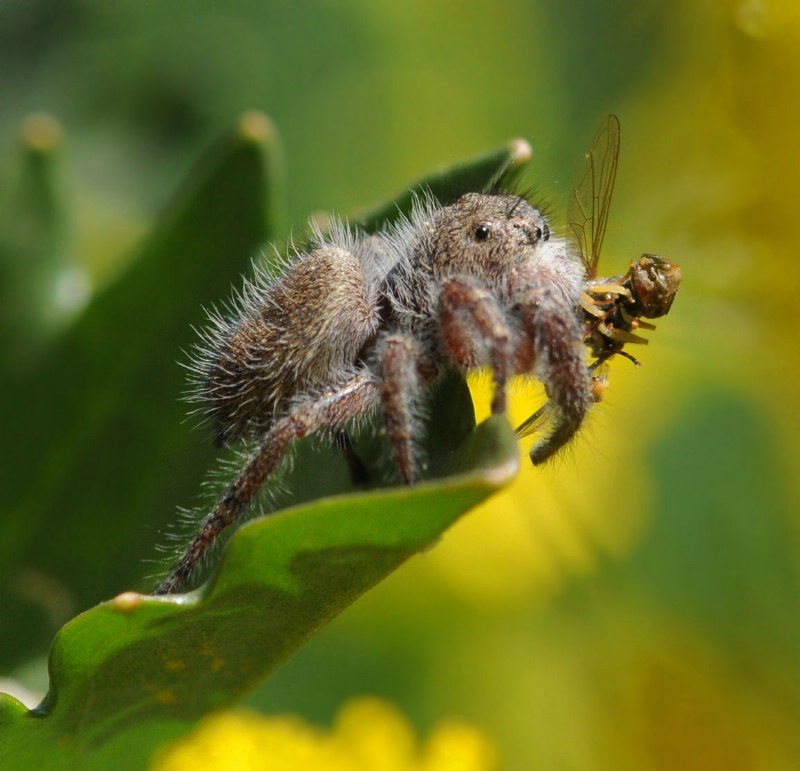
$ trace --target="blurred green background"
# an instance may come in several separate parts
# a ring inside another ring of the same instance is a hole
[[[800,362],[792,311],[797,294],[797,206],[800,187],[800,14],[791,0],[452,2],[153,2],[7,1],[0,4],[0,249],[3,282],[0,576],[0,672],[43,690],[43,657],[55,630],[77,612],[128,588],[146,589],[160,533],[193,496],[213,456],[205,434],[182,419],[180,361],[205,303],[226,299],[241,264],[188,298],[180,333],[136,338],[149,324],[146,306],[129,319],[126,339],[107,346],[109,368],[59,365],[60,381],[48,381],[47,357],[94,291],[99,299],[123,275],[198,157],[249,109],[267,113],[281,136],[284,201],[268,229],[275,240],[299,232],[314,211],[350,213],[387,198],[438,165],[476,155],[519,135],[535,149],[527,179],[563,233],[566,199],[596,125],[610,111],[621,116],[622,154],[602,268],[612,275],[645,250],[669,256],[683,265],[684,283],[673,309],[638,355],[642,369],[614,361],[610,390],[570,455],[545,470],[525,466],[515,487],[459,524],[434,551],[410,563],[331,625],[250,699],[251,706],[327,724],[346,698],[371,692],[394,701],[423,733],[445,715],[465,716],[494,739],[508,769],[796,769],[800,764],[800,628],[798,522]],[[26,315],[49,280],[42,259],[63,279],[53,315],[33,329]],[[30,192],[37,144],[44,142],[53,197]],[[513,417],[529,415],[537,395],[519,389]],[[155,368],[127,389],[120,363],[131,350],[130,372]],[[46,202],[48,229],[37,227],[29,197]],[[62,411],[87,393],[77,429]],[[142,419],[135,398],[171,421]],[[485,382],[475,380],[476,404],[486,413]],[[33,392],[20,386],[33,371],[43,375]],[[59,121],[27,120],[42,111]],[[99,414],[107,432],[92,434]]]

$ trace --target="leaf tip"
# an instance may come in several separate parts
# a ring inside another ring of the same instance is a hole
[[[507,149],[509,154],[510,164],[514,168],[525,164],[532,159],[533,151],[531,145],[525,139],[517,138],[510,141],[507,145]]]
[[[22,717],[28,713],[29,709],[23,701],[14,695],[0,691],[0,726],[11,724],[14,720]]]
[[[134,611],[142,605],[145,596],[132,591],[127,591],[118,595],[111,600],[111,607],[115,610],[122,613],[129,613]]]
[[[247,141],[251,141],[258,144],[265,144],[274,142],[277,136],[277,130],[274,124],[267,115],[259,111],[248,111],[242,115],[237,126],[238,133],[243,140]]]
[[[521,462],[517,453],[515,456],[507,458],[503,461],[482,471],[482,475],[488,484],[497,487],[502,487],[509,483],[515,478],[519,471]]]
[[[34,113],[26,118],[22,123],[21,134],[23,145],[30,150],[37,152],[46,153],[54,151],[60,144],[63,134],[61,126],[55,117],[46,113]]]

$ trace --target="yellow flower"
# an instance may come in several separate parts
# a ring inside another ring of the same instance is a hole
[[[161,751],[152,762],[150,771],[352,771],[492,771],[498,767],[495,750],[484,734],[468,724],[452,720],[437,725],[425,742],[420,745],[409,722],[393,705],[376,698],[360,698],[347,703],[340,712],[332,729],[328,731],[312,727],[297,718],[284,716],[270,717],[240,710],[215,714],[202,721],[193,733]]]

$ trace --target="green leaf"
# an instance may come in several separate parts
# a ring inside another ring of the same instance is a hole
[[[401,214],[408,216],[417,197],[430,192],[436,200],[448,203],[469,192],[477,192],[491,189],[502,181],[504,187],[513,185],[530,159],[532,152],[530,146],[525,140],[516,139],[489,153],[453,166],[445,167],[419,180],[390,202],[358,216],[352,221],[367,232],[374,232],[395,221]]]
[[[519,457],[514,433],[504,418],[491,418],[470,435],[458,455],[471,466],[469,473],[418,486],[331,498],[255,521],[241,528],[230,541],[214,581],[201,591],[163,599],[127,593],[86,612],[65,626],[55,640],[50,657],[51,688],[42,705],[29,713],[10,697],[0,696],[0,768],[141,768],[155,748],[185,731],[203,714],[235,703],[304,643],[306,639],[413,554],[428,547],[466,511],[507,483],[516,473]]]
[[[18,153],[14,157],[16,168],[10,173],[0,208],[0,340],[5,368],[23,368],[38,354],[43,344],[80,306],[88,289],[87,280],[74,260],[69,231],[66,199],[61,170],[62,130],[56,120],[47,115],[37,114],[29,117],[22,126]]]
[[[29,712],[10,697],[0,696],[0,767],[140,768],[155,747],[185,732],[197,718],[212,709],[230,705],[269,674],[319,628],[414,553],[431,545],[458,517],[510,480],[519,465],[515,435],[505,420],[495,417],[475,429],[471,398],[463,378],[451,372],[433,391],[423,441],[429,456],[428,481],[415,487],[337,495],[353,486],[339,452],[300,441],[297,461],[286,481],[293,502],[328,497],[253,522],[234,532],[210,581],[197,592],[165,599],[125,593],[73,619],[57,636],[50,655],[51,687],[43,704]],[[176,345],[211,297],[217,297],[268,230],[265,209],[271,198],[269,137],[238,128],[212,151],[130,270],[93,303],[43,360],[37,376],[15,384],[17,405],[35,413],[20,455],[8,466],[19,484],[2,562],[8,571],[36,561],[89,598],[115,576],[130,574],[129,556],[143,553],[135,545],[154,533],[142,524],[164,521],[165,505],[197,475],[179,474],[179,467],[206,468],[180,420],[181,406],[165,402],[176,383],[170,368]],[[484,189],[513,161],[508,148],[451,171],[450,190]],[[354,440],[375,469],[385,465],[386,450],[367,428]],[[21,437],[25,414],[6,403],[0,409]],[[369,228],[397,216],[408,198],[387,205]],[[114,548],[90,559],[80,546],[99,541]],[[19,644],[31,626],[3,625]],[[448,185],[446,171],[415,186]],[[75,555],[63,538],[74,536]],[[47,462],[36,465],[38,451]]]
[[[4,498],[3,537],[0,541],[0,618],[0,660],[8,664],[21,659],[38,640],[41,646],[76,609],[88,607],[142,574],[142,554],[147,554],[159,528],[194,494],[211,459],[211,449],[185,418],[186,406],[178,399],[185,387],[185,373],[176,361],[195,342],[192,325],[203,323],[203,306],[211,304],[249,269],[250,260],[267,238],[272,237],[277,164],[274,131],[266,117],[254,114],[246,116],[203,157],[128,270],[90,302],[83,313],[23,377],[5,371],[0,409],[3,443],[0,483]]]
[[[0,541],[0,663],[13,666],[46,642],[70,615],[125,587],[150,588],[143,578],[142,557],[152,557],[161,531],[174,520],[177,508],[193,504],[214,454],[210,442],[185,419],[186,406],[178,398],[185,388],[185,373],[177,362],[197,339],[191,326],[204,324],[204,307],[225,298],[263,242],[275,235],[277,155],[274,131],[265,117],[255,114],[247,116],[202,158],[129,269],[87,306],[84,312],[22,378],[4,373],[0,420],[3,430],[0,482],[4,493],[3,537]],[[520,169],[526,158],[519,140],[492,153],[429,176],[411,188],[460,192],[485,188],[503,171]],[[319,456],[301,448],[298,471],[309,470],[286,504],[348,490],[347,472],[335,452]],[[385,213],[371,217],[369,228],[384,224],[411,204],[407,194],[380,208]]]

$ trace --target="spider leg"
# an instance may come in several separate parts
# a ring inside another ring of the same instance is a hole
[[[417,344],[411,337],[401,334],[393,334],[385,337],[381,342],[379,350],[379,358],[381,377],[380,395],[384,413],[384,422],[397,467],[404,482],[411,485],[417,477],[418,473],[414,449],[414,423],[421,386],[418,368],[420,358]]]
[[[531,460],[536,465],[543,463],[569,442],[581,426],[593,400],[590,373],[585,361],[582,324],[576,312],[556,294],[545,288],[540,288],[529,293],[521,305],[522,321],[533,342],[536,373],[545,386],[549,401],[546,412],[552,415],[553,427],[549,434],[534,446],[530,453]],[[524,434],[545,412],[540,411],[520,426]]]
[[[249,506],[269,475],[275,471],[293,442],[323,428],[338,428],[378,404],[378,392],[374,376],[363,372],[335,390],[330,391],[311,401],[301,402],[285,416],[276,421],[252,455],[238,477],[218,501],[186,549],[173,571],[155,590],[156,595],[172,593],[181,587],[193,572],[224,529],[237,521]]]
[[[440,324],[445,345],[450,356],[457,364],[467,369],[487,363],[491,366],[494,380],[494,391],[491,407],[492,414],[504,413],[506,408],[507,385],[511,367],[511,352],[510,332],[501,308],[488,289],[471,277],[459,276],[446,280],[440,289],[439,302]],[[478,346],[477,351],[474,341],[476,331],[478,335]]]

